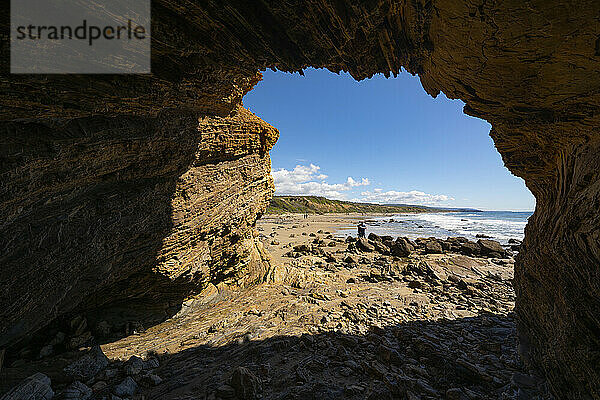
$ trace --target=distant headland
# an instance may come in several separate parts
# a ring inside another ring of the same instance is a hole
[[[284,195],[273,197],[266,212],[268,214],[299,213],[317,214],[334,213],[414,213],[437,212],[447,211],[448,212],[482,212],[480,210],[469,208],[454,208],[432,207],[419,205],[399,204],[380,204],[356,202],[328,199],[321,196],[293,196]]]

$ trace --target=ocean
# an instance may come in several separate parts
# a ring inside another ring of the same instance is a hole
[[[369,218],[366,222],[367,228],[367,235],[372,232],[378,235],[405,236],[410,238],[425,237],[435,237],[444,239],[448,237],[461,236],[473,240],[477,240],[476,235],[484,235],[505,244],[511,239],[523,240],[524,230],[528,219],[533,212],[487,211],[481,212],[447,212],[412,214],[401,214],[390,216]],[[347,228],[336,232],[341,235],[356,235],[356,228]]]

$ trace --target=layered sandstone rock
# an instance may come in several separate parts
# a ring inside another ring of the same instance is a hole
[[[150,305],[155,318],[162,318],[186,296],[201,289],[209,282],[248,283],[265,275],[269,267],[268,260],[256,245],[251,228],[266,208],[273,191],[268,152],[277,139],[278,131],[239,106],[229,117],[204,117],[199,120],[192,114],[168,113],[153,117],[90,117],[64,121],[8,122],[3,124],[3,137],[9,145],[2,148],[5,159],[2,213],[6,218],[0,233],[2,247],[0,276],[2,313],[1,344],[10,344],[64,314],[80,310],[106,309],[114,305],[130,307],[139,302],[145,309]]]
[[[244,269],[235,252],[215,237],[249,238],[248,227],[261,209],[253,201],[264,201],[270,191],[266,155],[240,142],[229,142],[247,156],[239,157],[197,149],[196,116],[234,118],[244,93],[257,81],[256,71],[267,66],[293,72],[309,66],[349,71],[358,80],[379,72],[396,75],[402,67],[419,74],[425,91],[465,100],[465,113],[488,120],[493,126],[491,135],[508,169],[524,179],[538,201],[516,269],[517,310],[523,352],[531,366],[545,372],[559,398],[600,398],[600,334],[599,154],[600,98],[600,3],[593,0],[466,2],[456,0],[345,2],[323,0],[266,2],[218,1],[186,3],[161,0],[153,2],[153,76],[0,76],[3,162],[2,237],[3,328],[3,344],[12,341],[84,301],[86,288],[97,287],[94,293],[138,295],[139,285],[117,285],[128,277],[138,277],[155,297],[166,297],[204,280],[208,271],[220,276]],[[189,239],[185,230],[197,222],[210,224],[206,236]],[[147,283],[147,270],[156,270],[157,282]],[[98,306],[104,301],[93,295],[90,306]],[[208,254],[216,267],[203,267]],[[247,122],[236,120],[242,133]],[[1,58],[6,72],[8,57]],[[58,116],[63,122],[47,121]]]

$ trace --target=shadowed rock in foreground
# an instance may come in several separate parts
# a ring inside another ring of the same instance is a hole
[[[136,314],[146,327],[178,312],[184,298],[205,288],[208,283],[226,282],[239,285],[262,280],[269,268],[268,260],[257,245],[250,229],[266,208],[273,189],[268,152],[277,139],[278,131],[241,107],[229,117],[198,118],[190,114],[170,113],[153,118],[135,117],[93,117],[63,122],[50,121],[4,123],[3,137],[12,143],[2,150],[8,161],[4,165],[5,176],[11,174],[10,186],[3,186],[6,201],[2,203],[7,220],[1,227],[0,301],[3,306],[0,328],[0,346],[12,343],[66,314],[72,316],[82,311],[99,315],[91,320],[88,329],[94,333],[103,318],[114,324],[125,324],[122,314]]]
[[[231,291],[225,286],[187,301],[184,312],[147,330],[101,346],[112,361],[107,362],[99,347],[80,353],[67,353],[26,364],[17,362],[3,374],[16,382],[33,371],[42,371],[52,379],[53,388],[59,395],[88,389],[96,400],[112,394],[160,399],[300,399],[313,398],[336,399],[513,399],[536,395],[538,399],[550,399],[545,380],[528,373],[518,357],[516,328],[513,315],[514,295],[511,284],[513,259],[472,258],[456,254],[413,254],[408,258],[350,250],[343,239],[332,238],[326,246],[329,262],[317,256],[303,255],[293,259],[277,257],[290,244],[273,245],[275,266],[268,282],[249,289]],[[311,236],[311,242],[330,236],[324,233]],[[275,236],[284,238],[286,230],[280,228]]]

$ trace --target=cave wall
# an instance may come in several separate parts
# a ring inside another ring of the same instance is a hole
[[[229,117],[198,117],[191,114],[167,113],[152,117],[126,116],[96,116],[65,120],[2,123],[2,225],[0,229],[0,301],[2,305],[0,331],[1,345],[10,344],[42,327],[58,316],[82,310],[138,304],[154,315],[139,316],[161,320],[187,296],[203,289],[207,283],[249,284],[269,271],[269,260],[262,256],[251,230],[258,215],[264,212],[274,189],[268,152],[277,139],[279,132],[239,106]]]
[[[0,119],[4,123],[3,143],[24,149],[26,156],[10,160],[20,149],[3,155],[2,207],[12,216],[17,203],[32,198],[28,211],[35,219],[23,216],[11,222],[11,229],[26,235],[30,221],[37,221],[39,232],[18,251],[7,253],[3,260],[14,271],[22,271],[29,256],[55,224],[42,218],[58,187],[77,182],[70,169],[41,190],[30,170],[66,162],[60,157],[43,153],[57,147],[53,131],[39,133],[51,143],[39,150],[38,141],[22,143],[31,124],[58,117],[66,121],[92,121],[98,116],[128,120],[135,118],[152,121],[169,112],[160,124],[176,124],[190,116],[227,119],[240,114],[243,94],[257,82],[256,71],[267,67],[296,72],[310,66],[347,71],[358,80],[380,73],[396,75],[402,67],[419,76],[425,91],[434,96],[440,93],[465,101],[465,113],[490,121],[495,144],[510,172],[523,178],[537,200],[536,212],[528,224],[525,244],[516,264],[517,313],[523,358],[533,368],[547,375],[559,399],[600,398],[599,338],[600,334],[599,240],[599,192],[600,20],[600,3],[592,0],[472,1],[440,0],[368,1],[300,0],[250,2],[241,0],[189,2],[184,5],[168,0],[153,1],[153,74],[149,76],[0,76]],[[239,182],[245,182],[238,196],[265,202],[272,189],[253,189],[252,179],[268,187],[267,167],[253,177],[239,165],[228,170],[219,158],[191,149],[200,142],[196,139],[177,143],[162,153],[160,146],[132,151],[134,160],[152,159],[151,168],[144,168],[133,184],[105,186],[93,185],[99,196],[106,192],[121,193],[121,203],[105,203],[110,210],[117,206],[123,209],[121,220],[113,222],[116,230],[126,232],[131,223],[144,218],[137,208],[143,182],[153,182],[152,175],[184,177],[175,183],[167,178],[161,193],[164,222],[144,225],[144,233],[160,240],[159,246],[122,246],[122,254],[110,249],[110,236],[76,238],[79,260],[93,260],[96,247],[107,246],[104,256],[115,258],[114,266],[135,265],[161,270],[165,248],[187,261],[197,259],[196,252],[215,255],[219,263],[210,271],[246,270],[233,253],[191,246],[196,250],[185,252],[186,235],[171,232],[182,221],[193,221],[207,214],[229,218],[238,208],[211,208],[202,195],[196,201],[175,188],[187,180],[189,187],[201,191],[193,166],[203,164],[207,182],[203,190],[227,194],[234,187],[208,176],[225,176],[240,167]],[[86,146],[72,148],[73,166],[100,180],[104,167],[86,161]],[[57,215],[72,211],[91,213],[83,194],[70,203],[56,202]],[[18,286],[15,295],[0,302],[13,310],[37,288]],[[259,212],[242,201],[248,221],[238,230],[245,237]],[[66,258],[48,258],[53,266],[43,276],[63,269],[78,274],[80,270],[66,266]],[[83,230],[110,222],[109,217],[82,220]],[[169,283],[179,281],[179,266],[172,272],[160,273]],[[134,140],[136,127],[119,130],[125,142]],[[114,156],[114,165],[126,160],[127,152]],[[260,152],[241,157],[249,163]],[[266,127],[260,137],[274,136]],[[101,147],[107,151],[114,142],[107,141]],[[181,271],[202,271],[184,266]],[[166,141],[174,133],[162,132]],[[98,279],[93,271],[86,280]],[[223,163],[234,163],[228,155]],[[126,261],[138,258],[144,262]]]
[[[564,398],[597,399],[600,395],[600,280],[600,211],[600,143],[595,142],[569,147],[559,154],[556,179],[550,185],[537,194],[537,208],[526,229],[524,249],[518,256],[515,271],[514,284],[518,300],[516,308],[520,338],[520,355],[532,368],[541,368],[549,379],[555,392]]]

